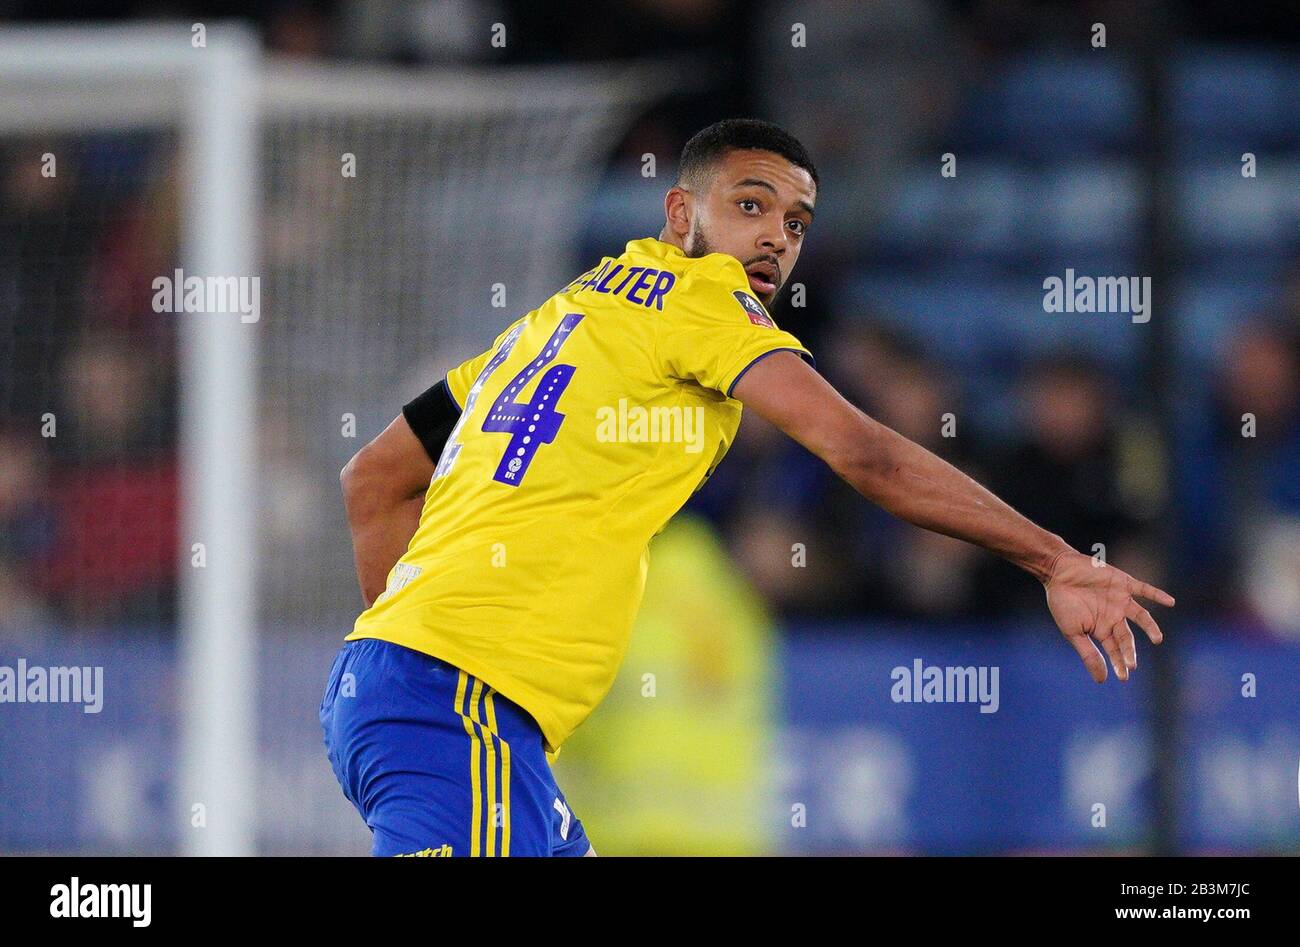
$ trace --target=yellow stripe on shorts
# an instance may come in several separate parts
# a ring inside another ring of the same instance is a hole
[[[496,779],[496,749],[492,733],[490,729],[484,741],[486,752],[486,772],[487,786],[485,811],[486,857],[496,856],[497,831],[499,819]],[[491,692],[477,678],[471,710],[475,722],[481,729],[487,729],[481,706],[484,692]]]
[[[509,745],[501,738],[497,728],[494,700],[495,691],[464,671],[460,671],[456,695],[457,711],[471,740],[471,755],[472,827],[471,856],[509,856],[511,831],[510,818],[510,788],[511,766]],[[480,747],[485,755],[486,793],[479,773]],[[499,752],[501,760],[501,774],[498,788],[496,761]]]
[[[480,741],[472,720],[464,713],[466,689],[469,677],[462,669],[459,673],[456,697],[456,711],[461,716],[464,727],[471,740],[471,755],[470,766],[472,803],[471,856],[478,857],[481,853],[480,845],[482,804],[481,797],[481,782],[479,778],[479,765]],[[480,683],[475,680],[474,699],[476,699]]]
[[[509,857],[510,835],[510,756],[508,743],[500,738],[497,727],[493,698],[496,692],[489,688],[485,699],[489,731],[496,737],[500,745],[501,761],[501,856]]]

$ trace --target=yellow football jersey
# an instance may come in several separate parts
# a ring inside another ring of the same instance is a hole
[[[436,465],[416,533],[374,605],[360,615],[348,639],[378,638],[431,654],[477,677],[533,715],[553,753],[609,691],[624,655],[647,575],[649,541],[708,477],[733,442],[743,406],[729,394],[740,375],[759,358],[782,349],[812,357],[796,337],[778,328],[751,290],[739,260],[720,253],[692,259],[671,244],[649,238],[629,242],[621,257],[609,257],[509,327],[486,352],[447,373],[448,388],[463,410]]]

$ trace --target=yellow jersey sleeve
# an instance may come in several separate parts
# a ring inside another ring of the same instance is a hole
[[[448,371],[446,378],[448,389],[456,403],[457,407],[463,410],[468,393],[478,376],[501,344],[503,340],[516,325],[523,321],[524,317],[510,324],[494,341],[487,350]]]
[[[739,378],[754,362],[775,351],[791,350],[813,363],[812,354],[794,335],[778,328],[764,306],[751,292],[743,269],[738,261],[729,257],[724,262],[701,264],[684,276],[681,291],[672,302],[672,313],[666,313],[659,339],[660,357],[670,377],[691,381],[729,396]]]

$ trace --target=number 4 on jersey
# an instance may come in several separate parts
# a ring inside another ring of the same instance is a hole
[[[582,319],[582,312],[569,312],[551,334],[541,352],[517,373],[487,410],[482,429],[489,434],[510,434],[510,441],[492,479],[518,488],[539,446],[553,442],[565,418],[555,407],[577,368],[563,364],[552,367],[539,379],[531,402],[517,402],[514,397],[544,368],[553,362],[574,328]],[[461,423],[469,416],[487,379],[506,359],[518,336],[514,332],[474,382],[470,397],[466,398]],[[455,451],[444,450],[433,477],[447,475],[461,446],[457,443]],[[459,431],[459,424],[448,440],[448,448]]]

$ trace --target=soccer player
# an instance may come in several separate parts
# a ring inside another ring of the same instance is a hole
[[[1045,586],[1048,611],[1097,683],[1108,676],[1099,643],[1121,681],[1137,666],[1132,620],[1158,645],[1162,632],[1137,597],[1172,606],[1168,594],[1070,548],[1061,538],[1032,523],[955,468],[856,409],[819,375],[804,344],[776,326],[767,310],[794,270],[814,215],[819,176],[801,143],[778,127],[756,120],[726,120],[701,130],[685,145],[659,237],[633,240],[504,330],[487,351],[461,365],[415,400],[343,468],[342,482],[365,609],[335,661],[320,712],[329,755],[340,784],[372,830],[374,855],[579,855],[595,853],[551,775],[549,759],[609,691],[624,653],[645,581],[649,541],[723,460],[747,405],[822,459],[865,497],[908,522],[980,545],[1020,566]]]

